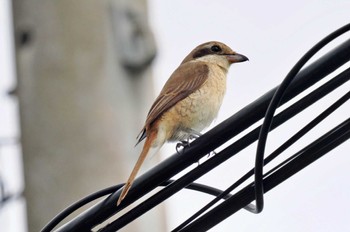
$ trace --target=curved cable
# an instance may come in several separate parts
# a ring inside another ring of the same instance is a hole
[[[332,33],[327,36],[311,48],[295,65],[290,71],[280,85],[272,98],[268,107],[260,130],[257,147],[256,154],[254,175],[255,205],[251,204],[248,206],[252,209],[250,211],[254,213],[259,213],[263,210],[264,204],[264,199],[263,176],[264,156],[266,143],[269,130],[272,123],[273,117],[276,110],[286,90],[296,75],[307,62],[322,48],[333,40],[346,32],[350,30],[350,24],[346,24],[346,25],[338,29]]]
[[[316,126],[326,118],[347,101],[350,99],[350,92],[348,92],[324,111],[318,116],[301,129],[289,139],[268,156],[264,161],[264,166],[270,162],[289,147],[292,145],[303,136]],[[211,207],[221,199],[226,198],[225,195],[229,193],[233,190],[251,177],[254,173],[254,169],[252,169],[248,172],[232,185],[215,198],[202,208],[181,224],[171,231],[174,232],[179,231],[187,225],[192,221],[198,217]],[[295,157],[292,156],[285,161],[275,167],[265,174],[264,177],[275,171]],[[250,205],[244,208],[249,211],[251,210]]]
[[[71,214],[80,208],[89,203],[97,199],[102,197],[113,193],[125,185],[123,184],[117,184],[119,185],[112,186],[101,190],[91,194],[79,200],[71,205],[65,209],[60,213],[53,218],[41,231],[42,232],[47,232],[51,231],[61,222]],[[197,191],[205,193],[216,196],[221,195],[222,191],[218,189],[212,187],[197,183],[193,183],[185,187],[188,189]],[[172,183],[175,180],[169,180],[162,183],[161,186],[166,186]],[[230,195],[225,194],[227,195],[222,199],[226,199],[232,196]]]
[[[78,209],[91,202],[99,198],[107,195],[112,193],[116,191],[120,188],[123,187],[123,184],[118,184],[118,185],[106,188],[91,194],[81,199],[69,206],[57,215],[46,225],[44,227],[41,231],[42,232],[47,232],[51,231],[62,221]]]

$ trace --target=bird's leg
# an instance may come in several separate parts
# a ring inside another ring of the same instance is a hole
[[[182,152],[183,151],[185,147],[189,147],[190,145],[190,140],[196,139],[197,138],[201,136],[202,134],[192,129],[188,128],[184,131],[184,132],[188,134],[188,137],[184,140],[183,140],[178,143],[177,142],[176,149],[177,153],[180,154],[179,148],[180,150],[181,146],[183,148]]]
[[[203,135],[201,133],[196,131],[196,130],[191,129],[187,129],[186,131],[189,135],[188,139],[190,140],[195,139],[196,139],[201,136]]]
[[[189,130],[185,131],[189,133],[189,138],[188,140],[196,139],[201,136],[202,136],[202,134],[192,129],[187,129]],[[216,152],[214,151],[210,152],[209,151],[208,158],[212,155],[214,156],[215,154],[216,156]],[[199,161],[198,162],[199,164]]]

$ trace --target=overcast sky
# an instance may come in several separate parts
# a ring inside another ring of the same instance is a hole
[[[228,76],[227,93],[218,118],[214,126],[280,83],[287,73],[302,55],[317,42],[336,29],[350,22],[350,1],[300,1],[226,1],[222,0],[212,1],[190,1],[186,0],[176,1],[150,0],[149,5],[150,22],[155,34],[158,45],[158,54],[154,67],[157,95],[166,80],[187,54],[196,46],[206,41],[217,40],[225,43],[235,50],[249,57],[250,61],[232,66]],[[350,206],[349,163],[350,142],[346,142],[266,195],[265,209],[260,215],[254,215],[242,210],[215,227],[210,231],[267,231],[346,231],[349,227]],[[212,173],[200,179],[199,182],[224,189],[253,166],[256,143],[234,158],[219,167]],[[268,152],[279,145],[333,102],[350,89],[350,82],[282,127],[269,135],[267,148]],[[173,228],[188,217],[211,198],[199,193],[191,193],[187,191],[172,198],[169,203],[170,228]],[[349,117],[350,103],[346,102],[337,112],[315,129],[285,154],[285,158]],[[163,150],[164,157],[174,152],[174,144],[170,144]],[[336,44],[350,37],[348,33],[334,44]],[[335,45],[325,48],[323,54]]]

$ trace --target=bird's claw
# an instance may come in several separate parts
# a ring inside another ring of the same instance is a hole
[[[180,148],[182,148],[181,152],[183,153],[183,152],[185,148],[190,146],[190,142],[188,141],[180,141],[180,142],[176,144],[176,150],[179,155],[180,153]]]

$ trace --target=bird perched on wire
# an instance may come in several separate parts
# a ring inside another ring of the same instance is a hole
[[[151,153],[151,148],[155,148],[157,152],[165,142],[174,141],[187,141],[192,138],[197,138],[202,130],[210,125],[217,115],[223,99],[226,89],[226,78],[228,70],[231,64],[249,60],[246,56],[236,53],[228,46],[220,42],[213,41],[199,45],[187,55],[180,65],[173,73],[165,84],[159,95],[153,104],[149,112],[144,126],[138,137],[138,143],[146,139],[141,153],[121,193],[117,203],[118,206],[126,196],[141,166],[145,159]]]

